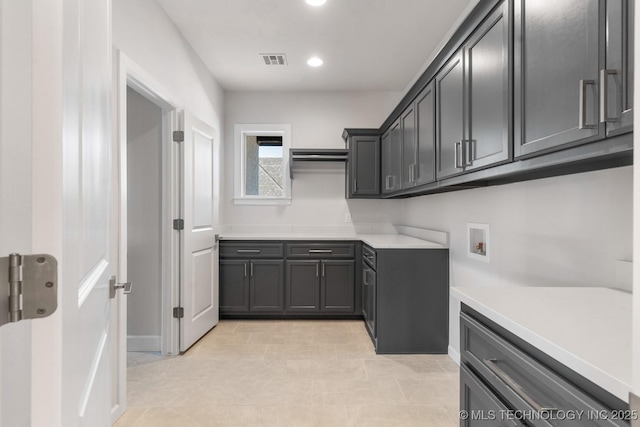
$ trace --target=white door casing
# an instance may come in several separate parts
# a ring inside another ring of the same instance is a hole
[[[216,325],[219,319],[218,272],[218,246],[215,235],[214,170],[216,146],[215,133],[212,127],[197,119],[187,112],[183,112],[184,141],[180,143],[182,147],[182,217],[184,221],[184,229],[181,233],[181,305],[185,313],[180,323],[180,351],[185,351],[207,332]]]

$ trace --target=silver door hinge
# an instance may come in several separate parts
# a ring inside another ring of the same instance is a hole
[[[173,141],[176,142],[184,142],[184,131],[174,131],[173,134]]]
[[[184,220],[182,219],[174,219],[173,224],[173,229],[176,230],[184,230]]]
[[[32,255],[22,255],[13,253],[7,257],[0,258],[0,272],[7,280],[8,289],[5,297],[0,298],[0,327],[6,323],[17,322],[21,320],[34,319],[46,317],[53,313],[57,308],[57,261],[53,256],[44,254]]]
[[[184,316],[184,308],[182,307],[174,307],[173,310],[173,317],[176,318],[183,318]]]

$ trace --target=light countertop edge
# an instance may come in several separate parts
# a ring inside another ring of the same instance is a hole
[[[249,233],[235,233],[221,233],[220,240],[248,240],[259,241],[278,240],[285,241],[289,240],[294,241],[298,240],[303,241],[361,241],[375,249],[447,249],[445,245],[401,234],[324,234],[302,233],[277,233],[271,234]]]
[[[452,287],[450,295],[571,369],[628,404],[631,387],[631,295],[621,291],[605,288],[571,288],[525,287],[491,288]],[[615,299],[618,308],[608,307],[616,311],[615,316],[599,317],[598,321],[603,323],[595,329],[577,331],[569,327],[561,329],[558,325],[568,324],[567,319],[574,320],[577,325],[590,311],[579,303],[585,301],[589,304],[607,304]],[[553,305],[554,301],[567,301],[567,297],[578,304],[573,305],[569,304],[562,310],[540,305],[540,301],[546,301]],[[585,333],[593,334],[585,340]],[[543,312],[544,318],[536,316]],[[606,346],[610,350],[600,351]],[[624,307],[620,309],[620,300]],[[619,345],[618,349],[610,348]],[[506,291],[506,297],[501,298]]]

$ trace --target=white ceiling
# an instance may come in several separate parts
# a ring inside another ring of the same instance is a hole
[[[157,0],[161,5],[225,90],[270,90],[403,91],[421,69],[426,60],[430,59],[459,20],[477,0],[328,0],[323,7],[308,6],[303,0]],[[265,65],[260,53],[285,53],[289,64],[283,67]],[[324,65],[318,68],[306,66],[306,60],[315,54],[324,60]]]

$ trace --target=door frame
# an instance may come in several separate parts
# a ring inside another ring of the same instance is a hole
[[[127,87],[131,88],[162,109],[162,233],[161,237],[162,251],[161,351],[163,355],[179,355],[179,319],[173,319],[172,308],[179,305],[179,233],[172,229],[172,220],[178,217],[180,206],[180,183],[179,146],[173,142],[173,131],[179,129],[179,104],[174,96],[159,83],[147,72],[124,53],[116,49],[114,53],[114,77],[115,95],[114,110],[115,160],[114,164],[116,181],[117,226],[118,230],[117,259],[118,278],[120,282],[127,282]],[[114,378],[118,378],[118,389],[119,403],[113,407],[112,417],[114,421],[126,410],[127,305],[126,298],[122,297],[117,303],[117,319],[112,320],[114,337],[112,342],[118,347],[113,353],[116,358],[112,366]],[[133,283],[133,293],[137,289]]]

